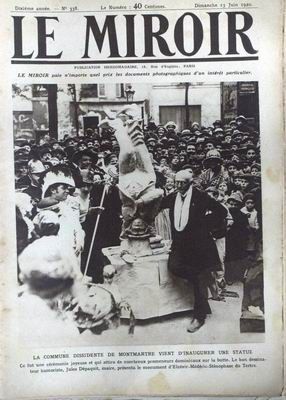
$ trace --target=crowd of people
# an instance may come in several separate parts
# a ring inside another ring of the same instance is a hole
[[[54,296],[71,277],[70,272],[64,276],[52,254],[44,251],[40,254],[37,249],[45,247],[45,241],[50,250],[49,242],[53,237],[66,255],[65,264],[72,265],[73,279],[86,279],[98,285],[104,285],[115,273],[102,253],[102,248],[119,245],[122,222],[121,203],[118,187],[118,164],[119,146],[112,129],[86,129],[84,136],[67,136],[62,140],[56,140],[48,136],[38,144],[32,141],[16,141],[14,150],[17,230],[18,275],[20,283],[28,285],[30,292],[47,296],[43,279],[57,279],[58,289],[48,296]],[[174,122],[170,121],[163,126],[150,121],[143,129],[145,143],[150,154],[156,175],[156,186],[164,190],[164,197],[178,189],[175,177],[179,171],[192,171],[192,186],[205,193],[224,207],[226,213],[220,216],[206,210],[205,221],[216,245],[220,265],[214,273],[214,284],[210,288],[214,300],[221,300],[226,286],[244,279],[248,270],[262,257],[262,214],[261,191],[260,141],[259,132],[241,115],[227,124],[217,119],[210,127],[201,126],[196,122],[190,123],[189,127],[180,131]],[[173,240],[168,209],[162,209],[155,220],[156,232],[165,240]],[[29,262],[29,257],[37,257],[39,274],[36,277]],[[44,271],[42,265],[46,267],[50,257],[50,268]],[[41,264],[40,257],[46,259]]]

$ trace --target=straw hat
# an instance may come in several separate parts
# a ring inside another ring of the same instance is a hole
[[[56,167],[52,168],[54,169],[49,170],[43,178],[42,195],[44,198],[49,187],[55,184],[64,184],[71,187],[75,188],[75,183],[73,178],[68,169],[64,168],[60,169]]]

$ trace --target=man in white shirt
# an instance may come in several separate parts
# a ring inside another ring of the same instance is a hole
[[[192,185],[193,181],[193,173],[191,169],[179,171],[176,175],[175,180],[176,192],[165,197],[162,201],[161,208],[170,208],[170,213],[171,227],[173,239],[168,263],[169,269],[175,275],[188,280],[193,284],[194,294],[194,304],[193,317],[187,331],[192,332],[198,331],[205,321],[206,315],[212,312],[208,303],[208,292],[207,288],[212,278],[211,272],[219,268],[220,262],[214,239],[209,231],[205,216],[207,210],[211,210],[222,218],[226,217],[227,212],[225,208],[215,200],[211,198],[205,193],[200,191]]]

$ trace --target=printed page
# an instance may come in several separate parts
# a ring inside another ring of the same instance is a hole
[[[109,396],[281,396],[283,389],[283,269],[282,254],[284,165],[282,51],[283,5],[281,1],[222,2],[168,1],[145,2],[80,0],[65,3],[10,0],[1,5],[1,149],[1,254],[2,274],[1,381],[3,398],[27,398]]]

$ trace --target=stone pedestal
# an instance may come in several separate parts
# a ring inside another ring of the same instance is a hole
[[[127,250],[129,254],[136,256],[145,256],[152,255],[152,252],[149,241],[148,239],[142,240],[135,240],[123,239],[121,243],[120,250],[122,251]]]
[[[176,277],[169,273],[167,266],[168,258],[168,254],[166,251],[162,254],[152,255],[137,258],[134,264],[127,264],[120,258],[120,247],[110,247],[103,249],[103,253],[109,260],[112,265],[116,268],[117,272],[114,279],[114,283],[118,286],[123,300],[127,301],[131,306],[136,319],[147,319],[184,311],[193,310],[193,290],[190,284],[184,280]]]

